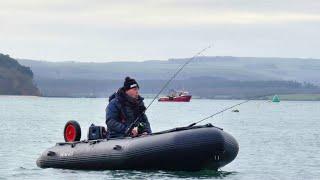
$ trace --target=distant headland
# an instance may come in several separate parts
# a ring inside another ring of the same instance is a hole
[[[33,73],[29,67],[23,66],[18,63],[18,61],[12,58],[8,55],[5,55],[0,53],[0,95],[28,95],[37,96],[41,95],[39,90],[33,82]]]

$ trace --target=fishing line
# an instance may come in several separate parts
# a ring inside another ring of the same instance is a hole
[[[169,80],[165,83],[161,89],[156,95],[146,108],[136,119],[133,123],[131,123],[129,127],[125,133],[125,135],[129,135],[132,130],[141,117],[144,115],[147,110],[159,96],[163,91],[171,82],[183,69],[186,65],[187,65],[193,60],[204,52],[212,47],[212,45],[209,45],[209,46],[203,49],[194,55],[193,57],[188,60],[179,68],[178,69]]]
[[[230,109],[232,108],[248,102],[251,100],[252,99],[248,100],[242,102],[229,107],[215,113],[211,115],[200,120],[189,125],[187,126],[190,127],[191,127],[203,121],[211,118]]]
[[[268,96],[271,94],[267,94],[267,95],[260,96],[246,100],[241,102],[226,108],[213,114],[202,119],[187,126],[187,127],[191,127],[201,122],[211,118],[228,110],[233,108],[237,106],[239,106],[253,100],[257,100],[255,99]]]
[[[188,64],[194,59],[200,55],[208,49],[212,47],[211,45],[203,49],[199,52],[196,54],[182,65],[174,74],[164,85],[162,88],[154,98],[149,104],[146,108],[145,112],[148,109],[159,96],[162,92],[170,83],[183,69],[187,64]]]

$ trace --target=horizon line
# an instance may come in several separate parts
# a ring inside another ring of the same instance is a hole
[[[18,60],[36,61],[38,62],[57,63],[140,63],[154,61],[163,61],[182,60],[191,58],[193,57],[180,57],[176,58],[160,59],[155,59],[133,60],[117,60],[97,61],[99,60],[93,61],[86,61],[66,60],[59,61],[53,60],[49,60],[47,59],[43,60],[27,58],[20,58],[12,57],[8,54],[2,54],[4,55],[8,55],[12,58]],[[265,56],[238,56],[218,55],[216,56],[198,56],[199,59],[199,57],[204,58],[249,58],[268,59],[285,59],[290,60],[288,59],[297,60],[320,60],[320,58],[306,57],[285,57]]]

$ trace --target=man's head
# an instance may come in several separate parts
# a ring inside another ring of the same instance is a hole
[[[124,83],[123,87],[127,95],[128,95],[134,98],[138,98],[139,94],[139,86],[137,82],[135,81],[136,80],[129,77],[126,77]]]

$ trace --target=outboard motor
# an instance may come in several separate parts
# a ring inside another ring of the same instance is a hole
[[[107,132],[105,128],[106,127],[100,126],[96,126],[93,124],[91,124],[90,128],[89,126],[88,136],[88,140],[106,139],[107,137]]]

